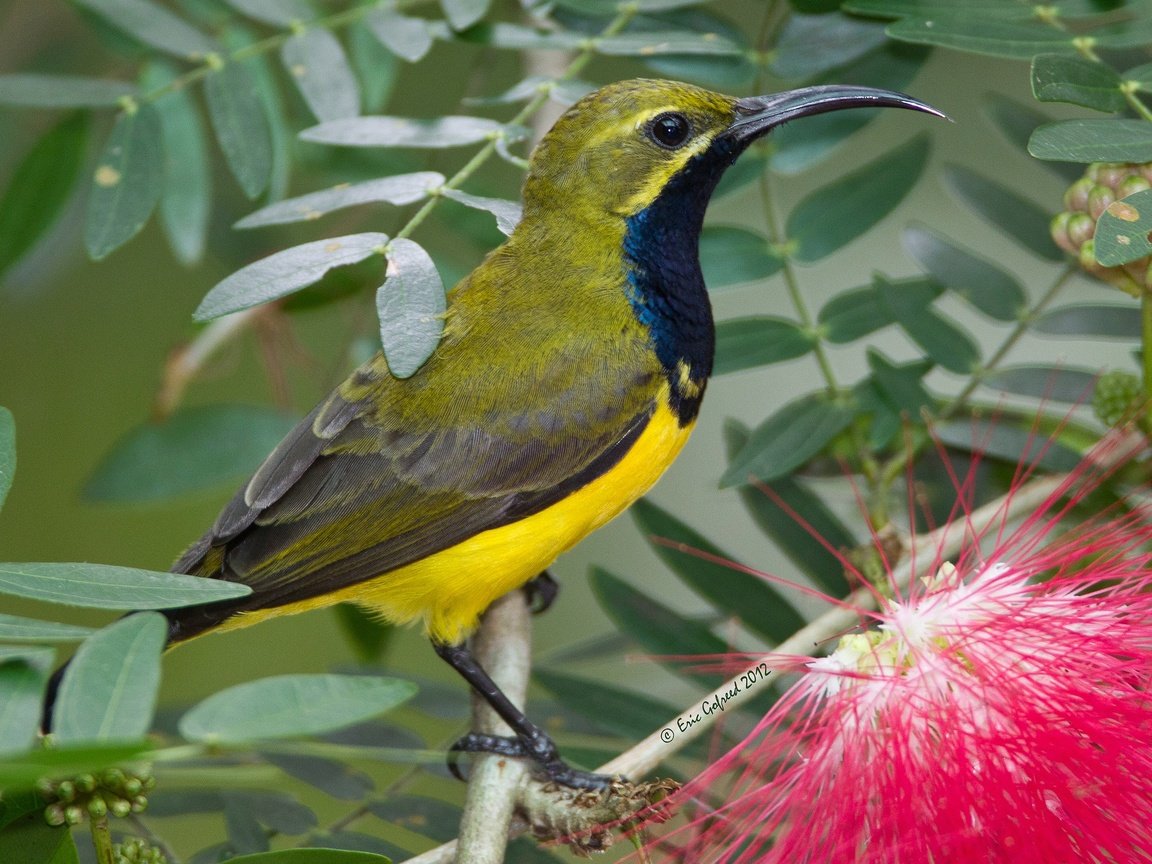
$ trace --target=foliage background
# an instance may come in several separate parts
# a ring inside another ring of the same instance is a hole
[[[288,228],[235,232],[230,224],[255,209],[213,154],[213,217],[203,261],[189,268],[173,257],[155,217],[141,235],[98,264],[84,259],[82,194],[74,196],[45,240],[0,278],[0,400],[14,414],[18,432],[19,474],[0,518],[0,558],[13,561],[96,561],[161,570],[209,523],[235,484],[227,482],[155,503],[114,504],[86,501],[81,491],[118,440],[149,417],[169,352],[198,332],[190,314],[210,287],[245,263],[297,243],[354,231],[394,231],[413,208],[368,207]],[[1035,300],[1063,265],[1033,255],[948,193],[945,166],[958,163],[999,180],[1055,215],[1070,177],[1032,159],[989,118],[989,92],[1034,108],[1026,56],[1014,59],[937,50],[905,90],[949,113],[955,124],[937,124],[900,112],[888,112],[810,171],[772,180],[778,219],[814,190],[926,130],[933,149],[924,174],[899,208],[880,225],[816,265],[796,268],[804,297],[814,311],[842,290],[866,284],[875,270],[897,279],[923,272],[901,246],[901,232],[912,220],[926,223],[1015,274]],[[376,337],[372,275],[356,269],[343,299],[300,310],[230,344],[187,391],[186,404],[248,403],[281,407],[300,415],[344,375],[357,352]],[[753,523],[735,490],[716,489],[727,462],[723,430],[728,417],[754,427],[791,398],[823,384],[815,364],[807,357],[718,378],[712,383],[697,434],[651,498],[737,559],[785,577],[804,578]],[[711,608],[666,569],[627,516],[592,537],[554,568],[564,588],[558,605],[536,624],[538,658],[557,657],[566,648],[596,640],[619,650],[564,667],[679,707],[690,704],[705,687],[647,661],[623,662],[644,648],[621,640],[584,579],[590,565],[602,566],[686,615],[708,616]],[[356,657],[335,614],[325,610],[199,641],[165,658],[160,710],[181,708],[229,685],[280,672],[316,672],[353,665]],[[0,74],[29,71],[132,79],[140,61],[76,7],[59,1],[8,0],[0,9]],[[524,77],[523,54],[458,40],[436,43],[422,63],[398,64],[385,114],[416,117],[478,112],[506,120],[515,108],[461,106],[461,99],[500,93]],[[290,193],[303,194],[342,180],[431,168],[450,175],[473,151],[357,151],[304,144],[297,149]],[[417,233],[449,286],[501,239],[489,215],[444,203]],[[1010,360],[1133,369],[1132,341],[1066,340],[1027,336]],[[384,657],[394,675],[445,684],[449,710],[465,706],[463,689],[415,631],[393,635]],[[0,105],[0,188],[7,186],[20,159],[62,114]],[[792,314],[779,276],[714,293],[717,320],[748,314]],[[701,6],[754,45],[765,18],[784,6],[755,0],[719,0]],[[754,184],[713,204],[708,223],[764,229],[764,209]],[[974,335],[988,356],[1006,332],[952,295],[937,305]],[[477,194],[516,198],[520,172],[495,159],[463,188]],[[634,58],[597,56],[581,76],[594,84],[640,75],[667,75]],[[1060,302],[1130,302],[1098,281],[1075,275],[1064,289]],[[172,842],[186,854],[196,849],[204,831],[220,834],[219,818],[208,814],[170,827]],[[902,363],[922,356],[915,343],[891,329],[867,341]],[[861,343],[829,350],[836,373],[850,383],[863,369]],[[815,480],[847,523],[859,524],[851,497],[838,480]],[[324,825],[340,818],[349,804],[299,788]],[[294,131],[314,123],[284,76],[279,79]],[[926,380],[939,393],[956,393],[966,379],[937,369]],[[94,626],[112,620],[107,613],[51,610],[56,618]],[[89,159],[109,128],[109,111],[94,112]],[[518,21],[523,13],[517,3],[495,2],[490,17]],[[432,777],[423,791],[448,798],[460,794],[450,781]],[[1048,104],[1041,109],[1052,118],[1087,116],[1083,108]],[[3,612],[44,615],[44,608],[6,599]],[[450,739],[457,725],[442,718],[428,743]],[[742,94],[750,92],[746,75],[715,86]],[[1128,14],[1147,25],[1147,5],[1131,3]],[[373,765],[378,787],[387,783],[395,770]],[[809,57],[829,51],[816,29]],[[419,726],[426,716],[400,712],[399,723]],[[1146,49],[1141,43],[1125,50],[1132,67]],[[436,3],[416,5],[413,12],[439,17]],[[821,605],[797,596],[795,605],[811,614]],[[985,389],[985,403],[1001,398]]]

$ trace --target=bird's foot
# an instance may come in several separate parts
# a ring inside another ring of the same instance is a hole
[[[539,615],[551,608],[559,593],[559,585],[547,571],[543,571],[537,576],[525,583],[522,588],[527,598],[532,614]]]
[[[601,791],[609,787],[617,778],[572,768],[562,759],[550,738],[542,733],[529,742],[514,736],[499,736],[472,732],[462,737],[449,749],[448,766],[453,775],[462,780],[466,779],[460,770],[457,757],[461,753],[488,753],[515,758],[528,758],[533,760],[551,781],[571,789]]]

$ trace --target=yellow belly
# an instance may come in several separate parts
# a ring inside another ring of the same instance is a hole
[[[513,523],[478,534],[454,546],[413,563],[324,596],[274,608],[243,613],[228,620],[220,629],[232,629],[284,614],[291,614],[340,602],[354,602],[397,624],[424,618],[426,633],[437,642],[458,644],[476,627],[480,614],[497,598],[520,586],[548,567],[559,555],[622,512],[653,485],[680,452],[693,426],[681,426],[667,403],[667,391],[660,394],[655,413],[631,450],[609,471],[547,509]]]

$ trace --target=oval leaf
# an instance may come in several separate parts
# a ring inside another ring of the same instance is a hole
[[[667,30],[629,33],[598,38],[594,42],[595,50],[602,54],[613,56],[630,56],[647,57],[667,55],[739,56],[744,52],[740,46],[714,32],[697,32],[686,30]]]
[[[458,31],[465,30],[480,21],[487,13],[491,0],[441,0],[441,6],[452,29]]]
[[[295,82],[302,96],[315,117],[322,122],[360,114],[360,95],[358,83],[339,40],[329,30],[314,28],[292,37],[285,42],[281,50],[282,61]]]
[[[413,63],[417,62],[425,56],[432,46],[433,38],[427,20],[401,15],[389,8],[376,8],[365,17],[366,24],[374,36],[391,52],[402,59]]]
[[[295,23],[309,20],[315,15],[305,0],[225,0],[229,6],[255,20],[274,26],[289,27]]]
[[[16,756],[0,760],[0,786],[9,787],[23,786],[30,787],[39,779],[45,777],[61,778],[99,771],[113,765],[140,760],[150,750],[144,743],[127,744],[108,744],[83,747],[68,747],[55,750],[38,749]]]
[[[878,297],[893,318],[916,344],[934,361],[950,371],[963,375],[972,374],[979,361],[979,350],[974,340],[960,327],[929,309],[915,296],[906,296],[901,283],[878,278],[874,282]]]
[[[370,113],[377,113],[382,111],[394,92],[398,79],[400,65],[396,56],[381,45],[368,28],[363,20],[348,30],[351,60],[360,84],[363,109]]]
[[[840,293],[822,307],[818,316],[822,336],[832,343],[845,344],[868,335],[894,323],[888,311],[877,299],[874,285],[868,285]]]
[[[107,565],[83,563],[1,563],[0,568],[0,593],[69,606],[127,610],[178,608],[246,596],[252,592],[248,586],[221,580]]]
[[[992,263],[970,251],[952,242],[947,238],[921,226],[911,226],[902,233],[904,247],[935,280],[951,289],[981,311],[993,318],[1004,321],[1017,321],[1026,310],[1027,300],[1023,287],[1015,278]]]
[[[1005,137],[1023,152],[1027,152],[1028,142],[1033,131],[1040,126],[1053,120],[1049,115],[1036,110],[1034,106],[1020,102],[998,93],[987,93],[984,98],[985,107],[990,117]],[[1083,169],[1076,164],[1048,161],[1039,163],[1070,185],[1083,175]]]
[[[0,405],[0,510],[2,507],[13,482],[16,466],[16,435],[14,419],[10,411]]]
[[[504,199],[471,195],[455,189],[442,189],[443,196],[469,207],[491,213],[496,219],[498,229],[506,236],[510,236],[521,219],[523,214],[522,205],[518,202]]]
[[[751,476],[764,480],[772,480],[789,474],[816,454],[851,423],[855,415],[855,407],[845,402],[831,401],[823,394],[809,394],[787,404],[758,426],[752,433],[746,446],[734,456],[729,467],[720,480],[722,487],[746,484]]]
[[[1137,192],[1109,205],[1099,219],[1096,226],[1094,252],[1099,263],[1107,267],[1118,266],[1152,255],[1152,241],[1149,236],[1152,226],[1152,189]]]
[[[272,171],[273,155],[271,132],[257,82],[247,68],[239,63],[231,62],[209,74],[205,81],[205,93],[215,135],[231,171],[248,197],[254,198],[267,188]]]
[[[1090,399],[1098,376],[1097,372],[1086,369],[1037,365],[1020,365],[1000,369],[984,378],[981,383],[993,389],[1036,398],[1047,402],[1054,401],[1081,404]]]
[[[787,20],[773,50],[770,68],[774,75],[788,79],[804,79],[841,67],[887,42],[883,23],[838,15],[807,15],[793,13]]]
[[[460,829],[461,809],[454,804],[443,800],[422,796],[402,794],[389,796],[385,799],[369,802],[366,807],[373,815],[389,823],[440,842],[446,842],[456,837]]]
[[[65,742],[87,742],[130,741],[143,738],[151,724],[160,678],[160,658],[167,639],[168,627],[164,616],[155,612],[143,612],[128,616],[96,632],[81,645],[65,671],[53,712],[53,731],[58,740]]]
[[[47,678],[47,670],[39,664],[19,659],[14,659],[0,664],[0,693],[4,694],[0,702],[0,754],[19,752],[30,749],[37,737],[43,706],[43,694]]]
[[[274,738],[313,735],[352,725],[392,709],[411,698],[418,689],[411,682],[383,677],[320,674],[275,676],[238,685],[213,695],[185,713],[179,723],[180,734],[190,741],[239,743]]]
[[[50,621],[46,621],[5,614],[0,614],[0,639],[24,642],[62,642],[83,640],[94,633],[94,629]]]
[[[587,718],[604,730],[636,741],[665,726],[670,718],[677,716],[678,710],[675,706],[652,698],[634,690],[623,690],[601,681],[579,678],[552,670],[538,669],[533,672],[533,678],[552,694],[560,704],[579,715]]]
[[[14,74],[0,76],[0,104],[56,108],[83,107],[104,107],[117,105],[122,98],[136,93],[136,87],[129,82],[63,75]]]
[[[1029,425],[1011,426],[1002,418],[994,419],[977,418],[967,421],[956,420],[937,424],[933,429],[933,435],[940,443],[985,457],[1001,458],[1016,467],[1017,472],[1033,466],[1053,471],[1065,472],[1075,470],[1082,464],[1083,454]]]
[[[1041,334],[1094,338],[1098,337],[1109,338],[1138,339],[1141,335],[1141,318],[1138,306],[1134,305],[1122,306],[1087,304],[1062,307],[1045,313],[1034,322],[1032,329]]]
[[[207,294],[193,316],[198,320],[208,320],[284,297],[317,282],[331,269],[356,263],[382,253],[388,238],[384,234],[368,232],[306,243],[269,256],[245,267],[220,282]]]
[[[216,42],[171,12],[146,0],[73,0],[76,4],[90,10],[141,42],[184,59],[198,59],[216,50]]]
[[[422,247],[410,240],[401,239],[392,242],[389,249],[387,277],[377,293],[377,305],[383,349],[391,373],[398,378],[411,377],[432,354],[439,342],[443,331],[446,302],[444,287],[435,264]]]
[[[1040,159],[1087,163],[1102,161],[1142,163],[1152,161],[1152,124],[1142,120],[1118,118],[1086,118],[1060,121],[1043,125],[1034,131],[1029,141],[1028,150],[1031,155]]]
[[[902,41],[948,47],[976,53],[1009,58],[1028,59],[1042,52],[1060,52],[1072,54],[1076,51],[1076,38],[1074,34],[1039,22],[1027,21],[1022,22],[970,14],[950,15],[933,15],[930,19],[906,18],[889,25],[887,32],[891,38]]]
[[[238,64],[249,73],[255,85],[256,94],[267,125],[271,152],[271,164],[267,195],[270,200],[278,200],[285,196],[289,184],[295,143],[295,129],[289,127],[279,79],[270,58],[259,54],[251,57],[251,52],[244,52],[250,55]],[[234,55],[258,41],[255,36],[239,27],[231,26],[224,30],[224,40]],[[258,125],[259,121],[253,120],[253,126]]]
[[[1050,214],[1043,208],[1024,198],[1008,187],[961,166],[951,165],[944,168],[944,179],[950,190],[968,206],[999,229],[1038,256],[1048,260],[1062,262],[1065,256],[1051,238],[1049,230]]]
[[[214,405],[182,409],[161,423],[149,422],[130,431],[113,446],[85,486],[83,494],[88,501],[135,503],[166,500],[194,491],[213,487],[227,481],[238,481],[255,470],[266,456],[295,424],[293,419],[276,410],[255,406]]]
[[[805,355],[813,349],[815,342],[810,334],[794,322],[772,316],[754,316],[721,322],[716,328],[716,357],[713,375],[720,375],[779,362]]]
[[[900,203],[915,184],[923,169],[929,153],[929,138],[921,132],[905,144],[809,195],[798,204],[787,220],[787,234],[789,241],[795,245],[794,257],[800,262],[814,262],[838,250],[879,222]]]
[[[805,621],[784,596],[766,581],[721,563],[696,556],[692,552],[702,552],[719,559],[734,560],[705,537],[666,511],[645,499],[640,499],[630,509],[631,514],[658,557],[690,588],[724,615],[737,617],[751,630],[773,643],[781,642],[804,625]]]
[[[426,171],[380,178],[353,184],[343,184],[327,189],[274,203],[253,213],[236,223],[237,228],[249,228],[313,220],[337,210],[366,203],[384,202],[396,205],[403,205],[426,199],[433,190],[445,183],[444,174]]]
[[[459,146],[490,140],[502,131],[503,125],[491,119],[465,116],[448,116],[432,120],[421,120],[382,116],[366,116],[330,121],[307,129],[299,134],[302,140],[334,145],[360,147],[388,147],[443,148]]]
[[[1031,71],[1033,95],[1040,102],[1065,102],[1109,113],[1122,112],[1128,103],[1121,89],[1121,79],[1118,73],[1107,64],[1080,56],[1057,54],[1043,54],[1033,58]]]
[[[85,225],[85,244],[91,258],[99,261],[143,229],[163,190],[163,147],[158,113],[152,105],[143,104],[131,112],[122,112],[118,117],[94,172]]]
[[[779,256],[773,254],[766,238],[745,229],[731,226],[707,226],[701,233],[699,243],[699,256],[706,284],[711,289],[764,279],[778,272],[783,265]]]

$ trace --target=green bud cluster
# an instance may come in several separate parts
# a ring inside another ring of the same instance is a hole
[[[1080,264],[1086,271],[1132,295],[1138,296],[1152,286],[1152,258],[1146,257],[1121,266],[1103,267],[1096,259],[1093,239],[1097,222],[1109,205],[1137,192],[1152,188],[1152,164],[1094,163],[1089,166],[1084,176],[1069,187],[1064,196],[1065,211],[1058,214],[1051,222],[1051,234],[1057,245],[1077,257]]]
[[[38,782],[37,791],[49,803],[44,812],[46,821],[52,826],[77,825],[87,818],[98,819],[110,815],[120,817],[143,811],[147,805],[146,793],[155,787],[155,778],[146,770],[129,771],[118,768],[109,768],[97,773],[85,773],[69,779],[54,781],[45,779]]]
[[[1120,370],[1112,370],[1101,375],[1096,384],[1093,395],[1093,408],[1097,418],[1109,427],[1117,427],[1138,418],[1144,397],[1140,380],[1135,374]]]
[[[167,859],[161,850],[150,845],[141,838],[130,838],[121,843],[113,844],[113,859],[116,864],[167,864]]]

